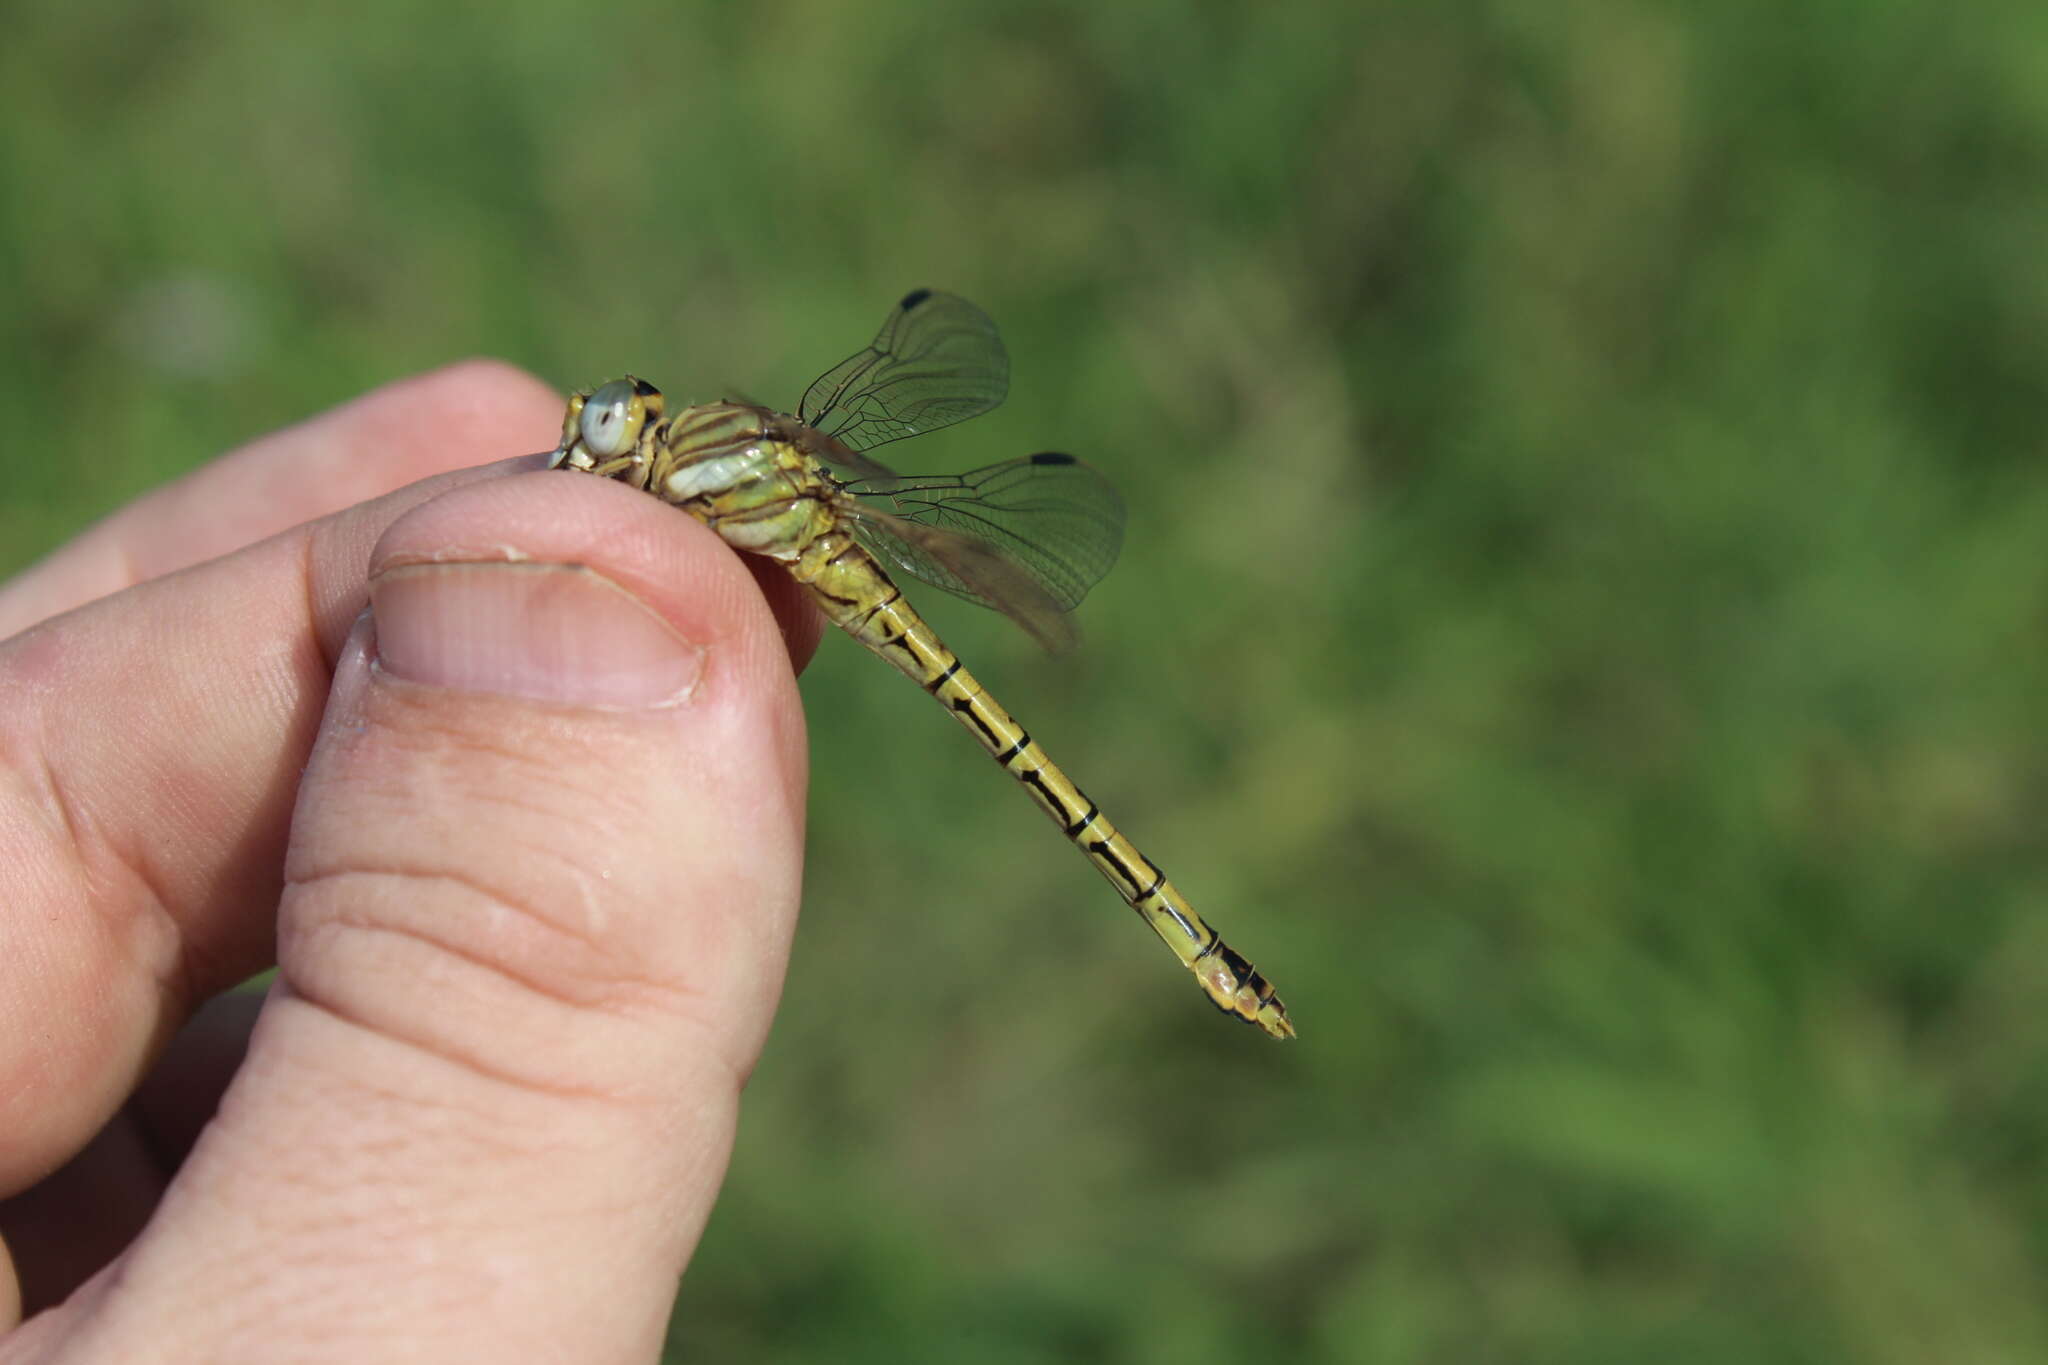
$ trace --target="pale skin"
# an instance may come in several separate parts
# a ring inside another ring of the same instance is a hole
[[[401,383],[233,453],[127,508],[0,589],[0,1127],[0,1361],[655,1360],[675,1290],[728,1164],[740,1091],[763,1042],[780,988],[798,898],[806,765],[795,674],[817,643],[818,620],[784,572],[748,563],[687,515],[617,484],[501,457],[554,445],[561,400],[509,366],[474,361]],[[263,996],[220,994],[274,962],[277,982]]]

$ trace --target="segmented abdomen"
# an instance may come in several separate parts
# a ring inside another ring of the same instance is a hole
[[[1164,874],[1119,831],[976,679],[918,614],[872,556],[840,528],[819,536],[789,568],[809,587],[830,619],[934,695],[1031,794],[1041,807],[1194,974],[1213,1003],[1281,1038],[1295,1033],[1272,986],[1201,919]]]

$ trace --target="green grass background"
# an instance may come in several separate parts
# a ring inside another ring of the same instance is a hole
[[[1052,663],[1001,622],[941,598],[932,614],[970,664],[1283,990],[1303,1035],[1285,1047],[1218,1017],[1100,881],[917,690],[842,639],[805,676],[816,774],[806,909],[782,1017],[749,1097],[732,1177],[677,1306],[675,1357],[735,1361],[2048,1361],[2048,849],[2048,444],[2048,8],[2035,3],[1541,4],[798,3],[299,7],[216,2],[19,8],[0,51],[0,555],[17,567],[152,483],[385,380],[476,352],[509,357],[566,388],[633,368],[687,400],[744,390],[787,403],[919,283],[966,293],[999,320],[1014,352],[1013,397],[997,415],[887,452],[898,466],[953,470],[1054,446],[1109,470],[1132,508],[1124,559],[1084,609],[1080,657]]]

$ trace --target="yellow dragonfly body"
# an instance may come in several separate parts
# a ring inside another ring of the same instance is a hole
[[[774,559],[806,587],[829,619],[923,687],[1012,775],[1186,966],[1215,1005],[1283,1039],[1295,1033],[1272,986],[1202,920],[1160,869],[1137,849],[969,672],[905,598],[883,561],[921,580],[1007,614],[1050,648],[1073,635],[1067,615],[1113,563],[1121,543],[1123,508],[1113,488],[1091,467],[1066,454],[1040,453],[955,476],[898,476],[865,453],[880,444],[961,421],[997,406],[1007,390],[1008,358],[993,323],[972,303],[942,292],[918,289],[899,302],[872,343],[813,382],[793,416],[741,401],[697,405],[668,415],[660,390],[631,376],[572,397],[551,466],[615,478],[680,506],[738,549]]]

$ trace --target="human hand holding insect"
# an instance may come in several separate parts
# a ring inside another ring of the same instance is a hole
[[[548,465],[606,478],[511,477],[540,459],[458,468],[517,439],[547,399],[524,375],[475,364],[395,387],[238,453],[127,509],[0,592],[1,666],[1,939],[16,948],[0,996],[0,1226],[33,1310],[83,1288],[0,1344],[58,1359],[65,1347],[242,1356],[283,1335],[359,1360],[389,1345],[503,1355],[545,1339],[578,1358],[651,1350],[725,1167],[740,1087],[760,1048],[783,973],[798,895],[805,761],[794,683],[825,615],[924,687],[982,741],[1195,976],[1212,1003],[1279,1038],[1294,1034],[1281,1001],[961,665],[891,583],[880,562],[1012,616],[1046,644],[1117,554],[1123,507],[1104,479],[1072,456],[1045,452],[956,476],[895,476],[865,451],[993,408],[1007,385],[1007,358],[987,317],[954,295],[908,294],[871,345],[820,377],[791,416],[740,402],[666,411],[659,391],[633,379],[574,396]],[[210,1013],[157,1056],[200,1003],[275,960],[280,973],[244,1056],[246,1010]],[[0,1280],[0,1327],[19,1315],[11,1275]],[[385,492],[435,466],[460,471]],[[638,488],[694,513],[678,519]]]
[[[777,998],[797,900],[806,759],[794,675],[817,639],[817,617],[778,570],[756,577],[705,528],[621,487],[540,472],[536,458],[461,469],[507,450],[544,446],[561,404],[543,385],[503,366],[472,363],[394,386],[229,456],[138,502],[0,589],[0,996],[0,1326],[48,1307],[0,1341],[0,1358],[292,1358],[651,1358],[727,1161],[738,1097]],[[252,1037],[253,996],[201,1003],[275,961],[280,968]]]

